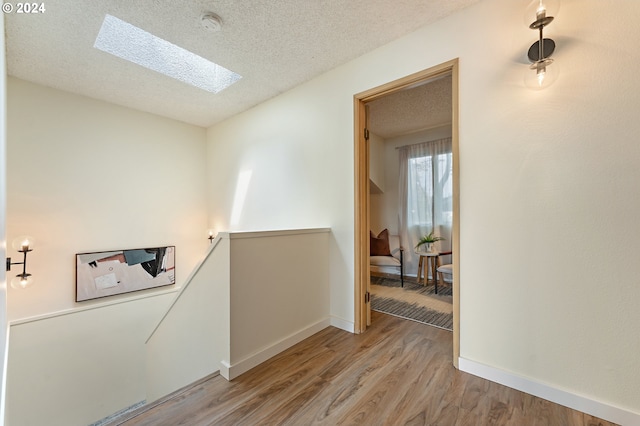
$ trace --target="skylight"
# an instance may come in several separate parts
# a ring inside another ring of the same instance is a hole
[[[191,85],[213,93],[223,90],[243,77],[221,66],[207,60],[187,50],[155,36],[133,25],[107,14],[95,42],[94,47],[103,51]]]

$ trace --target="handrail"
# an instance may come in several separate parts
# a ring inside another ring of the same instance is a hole
[[[219,233],[212,241],[208,251],[203,258],[194,268],[189,276],[185,281],[184,285],[181,288],[170,305],[166,310],[165,313],[156,325],[145,342],[146,345],[152,337],[169,314],[186,289],[188,288],[193,279],[204,264],[205,262],[212,253],[221,240]]]

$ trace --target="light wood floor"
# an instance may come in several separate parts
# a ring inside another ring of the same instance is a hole
[[[373,326],[365,334],[355,335],[330,327],[309,338],[231,382],[218,376],[192,387],[164,403],[121,424],[127,425],[330,425],[535,425],[612,425],[598,419],[456,370],[451,364],[452,350],[451,333],[429,326],[373,312]]]

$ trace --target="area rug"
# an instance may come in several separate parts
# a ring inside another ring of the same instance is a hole
[[[448,296],[450,301],[451,301],[450,297],[452,296],[452,286],[447,283],[438,285],[438,294],[435,295],[435,286],[431,283],[424,285],[416,282],[415,278],[405,277],[404,282],[404,289],[408,291],[415,292],[425,295],[432,295],[437,297]],[[401,288],[401,280],[392,276],[371,275],[371,284],[389,287]]]
[[[435,295],[433,283],[426,286],[406,278],[402,289],[399,279],[386,276],[371,276],[371,310],[385,313],[452,331],[453,325],[451,286],[447,284],[437,286],[439,294]]]

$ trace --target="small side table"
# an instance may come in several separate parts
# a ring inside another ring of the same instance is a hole
[[[423,285],[426,285],[428,281],[428,271],[430,271],[434,282],[435,288],[435,292],[437,295],[437,268],[440,262],[439,260],[440,252],[426,252],[414,251],[419,257],[419,262],[417,276],[417,280],[419,284],[422,280]],[[423,268],[424,270],[424,278],[423,275]],[[426,257],[426,262],[424,261]]]

